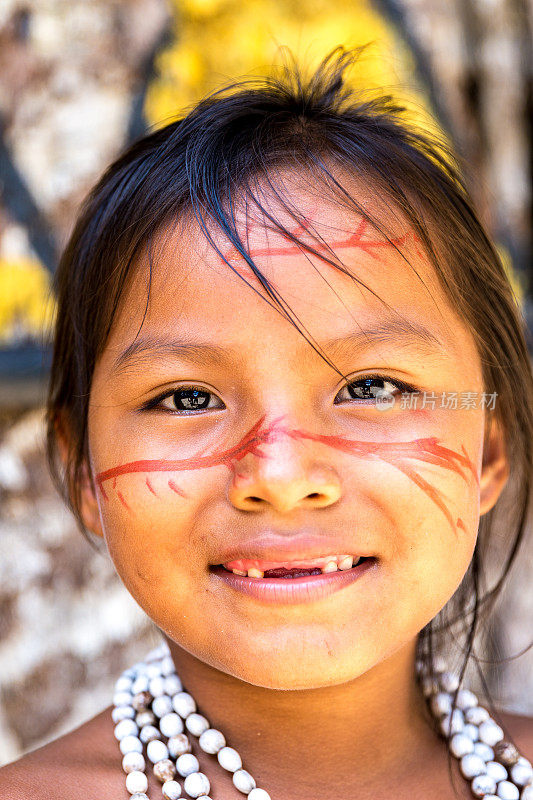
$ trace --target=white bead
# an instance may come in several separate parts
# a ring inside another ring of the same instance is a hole
[[[248,796],[248,800],[271,800],[270,795],[265,790],[258,788],[252,790]]]
[[[122,692],[126,692],[131,693],[132,679],[124,676],[121,676],[116,682],[114,687],[115,693]]]
[[[148,785],[148,781],[144,772],[138,771],[133,771],[128,774],[126,778],[126,787],[129,793],[133,794],[137,792],[146,792]]]
[[[217,729],[210,728],[202,733],[199,739],[199,745],[203,751],[209,754],[216,754],[220,749],[226,745],[226,741],[224,735]]]
[[[170,755],[174,758],[176,758],[191,751],[190,739],[183,733],[169,738],[167,744]]]
[[[150,662],[155,660],[159,660],[168,654],[168,647],[165,642],[163,642],[154,648],[146,655],[145,660],[146,662]]]
[[[125,719],[132,719],[135,717],[135,713],[134,709],[130,706],[121,706],[113,708],[112,713],[112,721],[116,724]]]
[[[432,696],[430,702],[430,706],[433,713],[436,717],[440,717],[451,714],[452,708],[452,700],[451,695],[445,692],[440,692],[437,694]]]
[[[462,710],[465,710],[469,708],[474,707],[478,705],[478,699],[474,693],[467,689],[462,689],[457,692],[456,706]]]
[[[249,794],[256,786],[256,782],[249,772],[243,769],[236,770],[232,776],[233,784],[238,790],[244,794]]]
[[[504,738],[504,733],[501,727],[492,719],[488,719],[479,726],[479,739],[492,747]]]
[[[440,684],[444,692],[451,693],[455,692],[459,686],[459,678],[454,674],[450,672],[444,672],[439,676]]]
[[[494,778],[497,783],[504,780],[507,780],[508,776],[508,772],[504,765],[498,762],[492,760],[487,762],[486,767],[487,774]]]
[[[217,758],[221,766],[228,771],[233,772],[242,768],[242,761],[240,756],[235,749],[226,746],[219,750],[217,754]]]
[[[154,714],[150,711],[142,711],[137,713],[135,717],[135,721],[139,728],[143,728],[147,725],[151,725],[155,724],[156,718]]]
[[[130,796],[130,800],[149,800],[149,799],[146,793],[142,792],[136,792]]]
[[[490,746],[483,742],[478,741],[474,743],[474,752],[481,757],[484,761],[489,762],[494,760],[494,751]]]
[[[151,725],[146,725],[140,730],[139,737],[144,744],[148,744],[150,742],[155,740],[160,739],[161,734],[159,730],[155,726]]]
[[[186,753],[179,757],[176,762],[176,767],[179,774],[183,777],[185,777],[191,774],[199,771],[199,763],[197,757],[190,753]]]
[[[172,712],[163,716],[160,720],[159,727],[164,736],[168,737],[172,737],[183,732],[184,728],[182,720],[178,714]]]
[[[153,740],[148,742],[146,751],[149,759],[153,764],[164,759],[168,758],[169,754],[167,746],[163,742],[159,740]]]
[[[136,751],[137,752],[142,753],[143,747],[141,742],[139,738],[132,735],[124,738],[119,742],[120,749],[123,755],[127,753]]]
[[[422,690],[425,697],[429,697],[433,694],[437,694],[440,690],[440,686],[437,680],[429,677],[430,676],[424,676],[422,679]]]
[[[210,783],[208,777],[203,773],[199,772],[195,772],[186,776],[184,783],[185,790],[190,797],[197,798],[205,794],[210,791]]]
[[[159,677],[152,678],[149,683],[149,690],[153,697],[159,697],[165,693],[165,682],[163,676],[157,676]]]
[[[181,681],[178,676],[173,674],[165,678],[165,693],[172,697],[183,689]]]
[[[191,713],[196,712],[196,703],[190,694],[186,692],[178,692],[172,699],[172,705],[174,709],[181,717],[186,718]]]
[[[167,655],[162,659],[160,664],[161,674],[165,677],[169,676],[174,673],[174,665],[173,661],[171,657]]]
[[[198,737],[207,730],[208,730],[210,726],[208,720],[203,716],[197,713],[192,712],[186,719],[185,725],[189,732],[195,736]]]
[[[124,670],[122,674],[122,676],[127,678],[131,680],[134,680],[136,676],[135,670],[133,668],[129,668],[125,670]]]
[[[525,786],[522,790],[521,796],[521,800],[533,800],[533,785]]]
[[[464,715],[467,723],[472,724],[479,726],[483,722],[489,718],[489,712],[484,708],[480,706],[474,706],[465,710]]]
[[[125,692],[116,692],[113,696],[113,706],[127,706],[131,705],[132,698],[132,694],[129,692]]]
[[[471,789],[475,797],[483,797],[496,791],[496,781],[490,775],[482,774],[477,776],[472,780]]]
[[[461,771],[466,779],[471,779],[481,774],[484,774],[486,770],[485,762],[480,757],[473,752],[462,757],[460,763]]]
[[[145,672],[149,680],[155,677],[159,677],[161,673],[159,664],[151,664],[147,665]]]
[[[528,767],[533,768],[531,763],[528,759],[523,756],[519,756],[517,763],[526,766],[530,766]]]
[[[530,782],[533,777],[533,770],[531,765],[526,765],[519,762],[511,768],[511,775],[513,782],[520,786],[525,786]]]
[[[162,793],[165,800],[178,800],[181,795],[181,787],[179,783],[175,780],[171,780],[165,782],[162,786]]]
[[[455,709],[451,716],[449,715],[444,716],[440,721],[440,727],[443,734],[446,737],[462,732],[465,727],[463,713],[460,709]]]
[[[152,703],[152,710],[155,715],[160,718],[173,711],[171,698],[166,695],[162,695],[155,698]]]
[[[478,726],[471,724],[466,724],[463,729],[462,733],[470,738],[474,742],[479,741],[479,730]]]
[[[122,762],[122,765],[124,772],[129,773],[133,771],[142,771],[146,768],[144,756],[140,753],[135,751],[132,751],[124,755]]]
[[[127,736],[132,735],[134,736],[138,734],[138,727],[136,723],[131,719],[124,719],[118,723],[115,727],[114,732],[115,738],[120,741]]]
[[[453,755],[457,758],[461,758],[466,755],[474,752],[474,744],[471,738],[461,733],[457,733],[449,740],[449,747]]]
[[[132,685],[131,690],[133,695],[143,692],[148,691],[149,684],[149,680],[144,674],[136,678]]]
[[[517,787],[512,783],[508,781],[501,781],[498,785],[496,795],[503,800],[519,800],[519,791]]]
[[[447,662],[443,656],[438,655],[433,657],[433,670],[438,673],[442,673],[448,671],[448,666]]]

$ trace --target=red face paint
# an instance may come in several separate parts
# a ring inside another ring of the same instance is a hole
[[[248,455],[264,458],[270,457],[260,448],[285,436],[295,439],[314,441],[359,458],[369,458],[383,461],[397,468],[425,492],[443,513],[455,532],[456,525],[440,491],[423,478],[409,461],[425,462],[454,471],[466,481],[471,473],[479,487],[479,476],[463,445],[461,454],[440,444],[436,437],[421,438],[408,441],[387,443],[352,440],[341,436],[316,434],[299,429],[289,429],[281,424],[283,417],[279,417],[263,428],[264,415],[242,438],[236,445],[230,448],[216,450],[210,454],[179,460],[141,460],[127,463],[99,473],[95,478],[105,500],[109,499],[102,485],[111,479],[115,490],[118,477],[129,474],[184,471],[202,469],[223,465],[235,472],[236,463]],[[176,494],[186,498],[185,492],[170,478],[167,485]],[[120,502],[130,511],[132,511],[121,493],[116,491]],[[157,495],[147,476],[145,482],[150,492]],[[457,519],[457,528],[465,529],[462,521]]]
[[[416,244],[420,241],[418,236],[411,230],[402,236],[389,240],[379,240],[367,238],[369,223],[364,217],[359,223],[356,230],[347,237],[329,243],[317,242],[312,242],[312,245],[317,252],[322,252],[331,255],[336,250],[349,248],[362,250],[374,259],[379,260],[378,252],[384,249],[390,249],[395,250],[411,240]],[[253,259],[264,256],[279,256],[294,255],[300,252],[298,245],[283,231],[276,231],[280,236],[288,241],[288,245],[277,247],[266,247],[253,249],[248,252]],[[225,260],[229,262],[238,261],[243,261],[243,257],[233,244],[223,255]],[[254,275],[252,271],[247,265],[241,265],[237,271],[239,275],[250,277]],[[299,225],[288,233],[296,238],[309,229],[305,226]],[[248,233],[260,226],[256,223],[250,223]],[[416,252],[420,255],[418,248]]]

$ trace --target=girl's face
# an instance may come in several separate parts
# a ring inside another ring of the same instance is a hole
[[[484,411],[481,364],[472,336],[447,302],[413,232],[397,220],[394,236],[401,254],[365,222],[339,206],[295,188],[290,197],[346,267],[366,288],[316,257],[304,253],[257,219],[239,217],[241,238],[247,239],[253,258],[292,309],[303,328],[349,380],[347,384],[263,298],[265,294],[243,260],[218,236],[217,244],[258,293],[232,272],[196,229],[169,230],[159,239],[148,304],[147,295],[148,258],[140,263],[93,378],[89,418],[90,465],[97,490],[84,489],[83,513],[88,526],[104,536],[118,573],[137,602],[172,640],[202,661],[255,685],[281,689],[310,688],[345,682],[360,675],[412,640],[455,592],[471,560],[480,514],[492,507],[507,477],[505,458],[497,442],[483,460]],[[343,555],[370,557],[352,581],[345,570],[298,585],[285,578],[279,594],[265,578],[240,578],[213,566],[231,562],[238,570],[304,563],[318,557],[322,566]],[[373,395],[382,388],[395,403],[377,404]],[[292,230],[296,226],[276,208],[278,217]],[[254,592],[262,579],[267,591]]]

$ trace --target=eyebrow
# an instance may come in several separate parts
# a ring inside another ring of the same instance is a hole
[[[331,359],[352,357],[377,344],[385,344],[400,350],[410,351],[422,356],[449,355],[449,350],[445,343],[439,336],[417,321],[401,318],[388,318],[380,324],[358,330],[322,343],[321,348]],[[242,356],[235,357],[230,348],[208,342],[204,342],[184,337],[178,340],[171,340],[159,336],[136,339],[118,356],[111,369],[117,373],[132,368],[140,368],[144,363],[154,360],[179,360],[198,365],[210,364],[221,367],[244,363]]]

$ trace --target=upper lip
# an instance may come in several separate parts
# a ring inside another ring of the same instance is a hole
[[[267,531],[254,538],[221,549],[218,559],[214,564],[220,564],[241,559],[253,559],[269,561],[295,561],[316,558],[338,554],[349,554],[359,557],[366,557],[374,555],[365,545],[354,537],[340,536],[330,534],[308,533],[302,532],[296,533]]]

